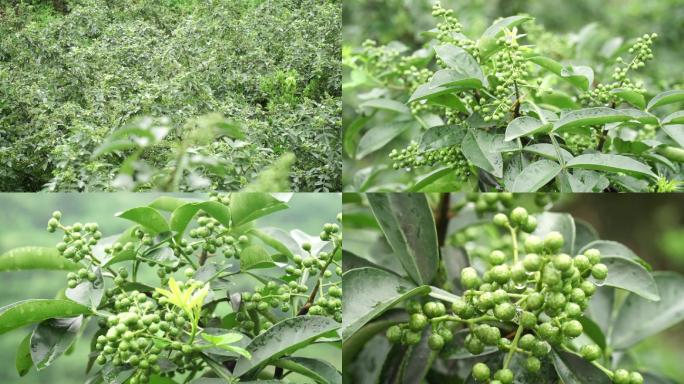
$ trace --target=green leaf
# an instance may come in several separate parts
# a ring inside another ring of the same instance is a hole
[[[416,122],[412,120],[406,121],[393,122],[386,124],[373,127],[366,131],[359,141],[359,144],[356,150],[356,158],[361,159],[385,146],[393,140],[409,129],[416,126]]]
[[[241,376],[256,367],[285,355],[289,354],[304,346],[309,344],[316,339],[320,337],[335,331],[340,327],[340,324],[330,318],[319,316],[301,316],[293,318],[289,318],[279,322],[265,332],[259,335],[252,340],[246,349],[252,356],[251,360],[243,357],[238,360],[233,373],[236,376]]]
[[[559,161],[558,156],[558,152],[553,144],[543,143],[529,145],[523,148],[523,151],[535,154],[542,157],[552,160]],[[561,155],[566,163],[574,157],[571,153],[564,149],[560,148]]]
[[[47,320],[39,324],[33,332],[30,341],[30,346],[31,358],[38,370],[44,369],[52,364],[53,362],[70,348],[77,336],[81,328],[83,321],[83,316],[79,316],[74,318],[54,319]]]
[[[459,125],[446,125],[442,126],[438,126],[428,129],[422,136],[420,146],[421,151],[429,151],[457,145],[460,145],[467,131],[465,128]]]
[[[649,270],[651,269],[650,265],[643,260],[630,249],[622,244],[614,241],[600,240],[590,242],[581,248],[579,252],[581,254],[590,249],[596,249],[604,256],[620,257],[626,259],[637,262]]]
[[[240,266],[242,271],[246,271],[250,269],[257,268],[269,267],[274,265],[271,257],[267,251],[262,247],[258,245],[250,245],[242,250],[240,254]]]
[[[643,297],[647,299],[656,301],[660,299],[656,283],[648,271],[641,265],[634,261],[620,257],[608,256],[602,256],[600,261],[608,267],[608,275],[604,283],[606,285],[627,290]]]
[[[619,111],[611,108],[601,107],[595,107],[571,111],[563,114],[559,120],[554,123],[554,132],[571,132],[582,127],[597,125],[604,125],[609,123],[622,122],[631,120],[634,118],[623,111]]]
[[[452,69],[438,70],[432,78],[429,84],[430,89],[447,88],[472,89],[482,88],[484,84],[483,78],[477,77],[480,75],[476,73],[474,74],[465,72],[461,70]]]
[[[430,283],[435,276],[438,266],[439,251],[434,220],[425,194],[379,194],[375,193],[366,195],[371,208],[388,242],[404,268],[413,281],[420,285]]]
[[[481,130],[476,131],[469,129],[463,140],[461,149],[465,157],[476,166],[490,173],[499,178],[503,177],[503,161],[502,156],[499,150],[503,141],[503,136],[490,134]]]
[[[668,125],[680,124],[684,124],[684,111],[679,111],[671,114],[664,118],[661,123],[663,126]]]
[[[266,244],[277,251],[279,253],[289,258],[287,259],[292,259],[295,253],[299,252],[300,248],[296,242],[288,233],[281,229],[277,228],[267,228],[257,229],[253,228],[249,232]]]
[[[123,212],[117,213],[116,216],[138,223],[153,234],[156,234],[169,231],[169,226],[164,217],[156,209],[149,207],[137,207]]]
[[[374,268],[361,268],[348,271],[343,276],[343,312],[342,335],[343,339],[347,340],[364,325],[402,301],[417,295],[424,295],[430,292],[429,286],[423,286],[417,287],[412,283],[398,276],[386,271]]]
[[[450,94],[451,93],[460,91],[458,87],[432,87],[431,84],[423,84],[418,86],[409,99],[408,103],[426,99],[431,99]]]
[[[132,149],[137,147],[137,145],[131,141],[127,139],[120,140],[106,141],[99,146],[93,151],[92,158],[96,158],[100,156],[114,152],[127,150]]]
[[[91,309],[87,307],[69,300],[33,299],[14,303],[4,307],[0,308],[0,334],[6,333],[12,330],[31,324],[54,318],[73,317],[84,314],[91,314]]]
[[[454,173],[454,169],[451,167],[443,167],[434,170],[427,174],[420,177],[416,181],[406,192],[418,192],[422,191],[430,186],[437,181],[449,175]]]
[[[26,376],[33,366],[33,362],[31,358],[30,344],[31,334],[30,332],[22,341],[19,346],[17,351],[15,365],[18,373],[20,377]]]
[[[553,73],[570,83],[581,90],[588,90],[593,82],[594,75],[592,69],[588,67],[563,66],[561,63],[547,57],[540,56],[528,57],[528,61],[532,62]]]
[[[462,48],[449,44],[437,46],[434,49],[437,56],[451,69],[462,73],[466,76],[478,79],[482,85],[488,85],[486,78],[477,60]]]
[[[538,119],[528,116],[521,116],[510,122],[505,133],[505,141],[511,141],[523,136],[532,136],[541,133],[549,133],[553,125],[552,123],[544,124]]]
[[[596,344],[602,349],[606,348],[607,344],[605,336],[600,326],[588,317],[583,316],[578,319],[583,327],[583,332]]]
[[[349,157],[354,158],[355,156],[355,151],[358,144],[359,137],[358,136],[360,131],[371,118],[373,116],[360,115],[347,126],[345,128],[343,134],[343,146],[345,150]]]
[[[489,27],[485,31],[478,41],[478,46],[480,49],[480,56],[483,58],[487,58],[500,49],[500,48],[496,43],[497,38],[503,33],[504,29],[511,29],[527,21],[533,20],[532,17],[525,15],[517,15],[500,19],[496,21]]]
[[[364,109],[376,109],[385,110],[402,114],[410,114],[411,112],[409,108],[404,104],[400,102],[394,100],[388,99],[373,99],[365,102],[359,105],[359,108]]]
[[[304,357],[288,357],[275,362],[274,365],[295,372],[313,379],[316,383],[323,384],[342,384],[342,377],[339,371],[331,364],[323,360]]]
[[[35,247],[29,246],[12,249],[0,255],[0,271],[35,270],[35,269],[54,270],[61,270],[74,271],[79,269],[80,265],[65,258],[53,247]]]
[[[187,204],[188,200],[167,196],[163,196],[156,199],[147,206],[161,211],[172,212],[181,206]]]
[[[612,380],[602,371],[588,361],[573,353],[561,351],[552,351],[552,359],[558,375],[564,384],[611,384]]]
[[[229,207],[219,202],[213,201],[206,201],[204,202],[195,202],[187,203],[178,207],[172,212],[169,223],[170,229],[176,233],[177,238],[181,238],[183,235],[187,227],[194,217],[200,210],[205,212],[218,221],[228,229],[231,225],[231,213]]]
[[[585,154],[577,157],[566,163],[566,167],[584,169],[595,170],[609,172],[620,172],[637,176],[647,176],[653,178],[657,178],[649,166],[631,158],[626,156],[609,154]]]
[[[664,92],[657,95],[652,99],[650,100],[646,109],[647,111],[661,106],[667,105],[678,102],[684,101],[684,90],[672,90]]]
[[[662,331],[684,320],[684,301],[681,297],[684,293],[684,276],[673,272],[654,272],[653,274],[660,297],[660,301],[651,301],[634,294],[628,296],[620,308],[613,324],[613,331],[611,335],[609,344],[614,348],[620,350],[627,349],[641,341]]]
[[[644,109],[646,106],[645,98],[642,94],[636,91],[628,89],[620,88],[611,90],[611,92],[623,100],[632,105],[640,109]]]
[[[516,178],[511,188],[511,192],[516,192],[520,193],[527,192],[535,192],[544,186],[556,177],[562,168],[558,163],[548,160],[540,160],[525,167],[522,171]]]
[[[278,211],[283,210],[289,207],[282,198],[278,198],[273,195],[265,193],[237,193],[231,195],[231,200],[229,205],[232,216],[232,221],[233,227],[236,227]]]
[[[678,125],[666,125],[662,127],[663,131],[671,138],[681,147],[684,147],[684,125]]]

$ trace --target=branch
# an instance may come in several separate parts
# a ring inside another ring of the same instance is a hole
[[[449,218],[450,196],[450,192],[441,194],[439,205],[435,216],[436,220],[436,225],[438,240],[438,244],[441,249],[444,245],[445,241],[448,227]]]

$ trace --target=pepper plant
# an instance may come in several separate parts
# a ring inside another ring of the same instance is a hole
[[[670,272],[652,271],[650,265],[621,243],[601,240],[590,226],[568,214],[547,211],[554,205],[550,195],[538,196],[488,193],[465,196],[410,194],[372,194],[348,196],[344,210],[348,241],[343,254],[343,353],[345,382],[415,383],[598,383],[635,384],[672,381],[635,363],[628,352],[633,345],[684,320],[680,296],[684,290],[684,276]]]
[[[571,37],[552,35],[527,15],[517,15],[497,20],[479,36],[468,35],[452,10],[442,8],[438,3],[432,8],[437,27],[421,34],[423,45],[415,49],[398,42],[382,45],[370,40],[357,48],[346,47],[343,54],[347,112],[343,143],[346,152],[345,183],[349,189],[361,191],[448,191],[463,190],[529,192],[543,191],[578,192],[625,191],[634,192],[671,192],[680,190],[684,157],[684,121],[679,107],[684,99],[684,90],[659,89],[639,71],[654,58],[653,45],[658,35],[648,34],[623,43],[621,39],[612,40],[602,58],[592,63],[575,59]]]
[[[322,225],[320,234],[311,236],[299,230],[290,231],[254,225],[256,219],[288,208],[289,195],[254,193],[213,194],[207,200],[189,200],[163,196],[150,204],[129,209],[118,214],[120,218],[130,221],[132,226],[121,234],[104,235],[96,223],[80,223],[56,210],[48,221],[47,230],[56,233],[55,248],[24,247],[8,251],[0,257],[0,271],[31,269],[65,270],[65,290],[57,293],[56,299],[34,299],[22,301],[0,308],[0,334],[32,326],[17,351],[16,367],[20,376],[50,366],[82,337],[89,323],[96,329],[91,338],[87,383],[245,383],[262,379],[274,383],[288,382],[339,383],[342,375],[331,360],[296,355],[299,349],[327,344],[334,350],[341,321],[341,258],[342,236],[340,226],[333,222]]]

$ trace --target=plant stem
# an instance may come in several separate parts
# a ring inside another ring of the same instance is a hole
[[[522,334],[523,328],[522,324],[520,324],[517,330],[514,338],[512,342],[511,347],[504,361],[503,368],[503,369],[507,369],[509,365],[513,355],[515,352],[517,348],[518,342]]]
[[[514,263],[518,263],[519,254],[517,236],[517,232],[516,228],[509,225],[508,226],[511,236],[513,249]]]

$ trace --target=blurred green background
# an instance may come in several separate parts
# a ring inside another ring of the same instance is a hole
[[[0,194],[0,254],[15,247],[28,245],[53,246],[62,238],[57,234],[51,234],[46,231],[46,223],[54,209],[62,211],[64,223],[81,222],[98,222],[105,236],[115,234],[129,227],[131,222],[115,217],[115,213],[137,206],[147,204],[163,194],[124,193],[108,194],[91,193],[86,195],[78,194]],[[56,363],[39,373],[33,370],[24,378],[19,378],[14,367],[15,356],[18,345],[29,329],[13,331],[0,336],[0,384],[38,384],[48,382],[52,384],[71,384],[84,382],[87,357],[89,350],[88,340],[94,331],[92,323],[71,355],[61,357]],[[341,199],[339,194],[320,194],[298,193],[293,195],[288,210],[280,211],[256,221],[258,226],[275,226],[285,230],[300,229],[312,235],[319,234],[323,223],[334,222],[337,213],[341,211]],[[54,298],[55,294],[66,285],[66,272],[25,271],[21,272],[0,272],[1,289],[0,298],[0,307],[22,300],[33,298]],[[341,358],[339,350],[301,351],[301,355],[322,354],[339,358],[336,364],[341,369]],[[204,194],[173,194],[173,196],[203,199],[209,197]]]
[[[684,274],[684,195],[680,194],[665,195],[649,194],[575,194],[561,196],[553,211],[570,213],[577,219],[581,219],[591,224],[597,231],[601,239],[617,241],[626,245],[646,261],[651,264],[654,270],[668,270]],[[662,373],[679,383],[684,383],[684,324],[680,324],[656,336],[645,341],[633,348],[634,356],[640,367]]]

